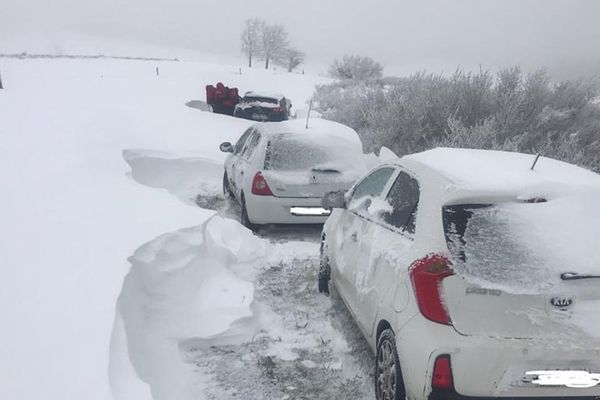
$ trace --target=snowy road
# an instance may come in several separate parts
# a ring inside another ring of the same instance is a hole
[[[371,373],[373,358],[368,347],[340,299],[331,299],[319,294],[316,285],[316,274],[318,269],[321,226],[265,226],[254,236],[239,224],[240,207],[233,201],[222,196],[219,186],[223,167],[221,163],[202,158],[180,158],[142,151],[125,151],[124,156],[132,168],[132,177],[142,184],[165,189],[185,202],[217,213],[213,225],[228,224],[227,235],[221,235],[218,240],[239,262],[225,267],[244,280],[251,283],[254,289],[249,312],[214,335],[206,335],[206,328],[188,330],[186,337],[177,331],[156,334],[147,324],[134,334],[139,337],[151,334],[160,343],[166,342],[158,337],[176,336],[180,355],[192,369],[185,385],[197,387],[190,391],[200,398],[215,399],[241,398],[246,399],[324,399],[334,397],[369,399],[373,397]],[[178,250],[169,253],[168,262],[171,266],[189,263],[190,252],[185,249],[194,240],[186,239],[188,233],[180,232],[174,237],[155,246],[162,249],[170,247]],[[159,369],[146,377],[156,399],[167,398],[173,395],[173,384]],[[162,308],[165,315],[178,314],[181,310],[164,307],[183,307],[179,302],[165,301],[164,297],[175,297],[171,291],[161,289],[160,305],[153,299],[143,300],[143,307]],[[160,353],[155,350],[165,348],[161,345],[152,345],[135,351],[156,353],[151,364],[165,365],[157,360],[171,357],[169,351]],[[131,298],[140,307],[138,295],[130,295],[135,288],[126,285],[121,298]],[[191,309],[189,318],[212,320],[213,312],[196,313]],[[239,261],[240,254],[252,252],[252,246],[262,249],[257,256]],[[131,326],[131,318],[137,318],[139,313],[124,313],[125,323]],[[209,306],[215,312],[227,311],[217,302]],[[197,267],[203,268],[211,262],[199,258]],[[216,236],[209,226],[202,235]],[[123,300],[121,309],[131,308],[127,300]],[[147,361],[148,354],[138,356]],[[239,235],[243,240],[231,239]],[[211,238],[211,247],[217,247]]]
[[[284,256],[263,265],[256,281],[257,291],[254,298],[272,312],[281,325],[276,331],[261,331],[249,342],[236,345],[214,345],[207,347],[190,340],[185,346],[187,360],[195,365],[202,374],[209,373],[212,378],[206,392],[209,399],[239,398],[248,399],[319,399],[342,398],[373,399],[371,373],[374,362],[370,350],[341,300],[324,297],[318,293],[316,285],[316,272],[319,264],[318,249],[320,231],[318,227],[274,227],[263,229],[259,234],[274,243],[281,243],[281,254],[287,254],[284,248],[298,247],[300,241],[314,244],[290,260]],[[222,213],[232,214],[232,207],[225,203]]]

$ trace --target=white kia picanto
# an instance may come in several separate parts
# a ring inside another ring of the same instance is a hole
[[[600,175],[581,168],[548,158],[516,153],[457,149],[434,149],[376,167],[346,193],[326,193],[322,206],[333,210],[323,229],[319,290],[328,293],[330,289],[341,296],[376,355],[375,386],[377,399],[445,400],[450,399],[600,399]]]
[[[360,140],[355,130],[335,122],[312,118],[309,122],[297,120],[257,123],[245,131],[235,145],[227,142],[221,144],[220,150],[229,154],[226,159],[223,180],[224,193],[236,199],[242,207],[241,224],[253,230],[264,224],[312,224],[323,223],[331,212],[321,207],[321,199],[326,192],[333,190],[347,190],[377,162],[375,156],[363,154]]]

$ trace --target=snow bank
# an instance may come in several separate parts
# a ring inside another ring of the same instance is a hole
[[[178,347],[181,341],[196,338],[218,340],[218,335],[226,335],[230,341],[247,341],[259,330],[258,317],[253,313],[254,289],[253,283],[239,277],[233,270],[239,264],[245,265],[265,257],[267,244],[235,221],[215,216],[200,226],[185,229],[162,235],[140,247],[129,260],[132,267],[125,280],[117,307],[118,314],[122,319],[131,361],[138,376],[150,385],[154,399],[190,399],[190,369],[182,361]],[[129,399],[128,383],[121,384],[119,371],[113,371],[113,390],[116,399]],[[113,337],[113,349],[123,340],[117,323]],[[234,326],[235,336],[228,331]],[[113,357],[118,358],[118,353],[113,352]]]
[[[297,104],[312,96],[313,85],[326,79],[294,74],[278,74],[257,70],[239,72],[237,65],[219,65],[213,59],[203,63],[102,60],[23,60],[1,59],[4,89],[0,93],[0,180],[2,184],[0,238],[3,278],[0,282],[0,313],[3,323],[0,333],[0,399],[70,399],[105,400],[112,397],[108,374],[109,348],[111,352],[111,382],[120,382],[118,388],[123,397],[136,400],[148,394],[147,385],[137,379],[138,371],[129,364],[129,355],[145,343],[115,343],[131,320],[115,314],[115,303],[129,267],[127,259],[139,245],[164,233],[205,222],[214,212],[184,205],[168,193],[140,185],[135,178],[153,187],[162,187],[185,199],[185,191],[164,176],[173,170],[180,182],[192,176],[194,168],[205,160],[223,161],[225,155],[217,149],[222,141],[235,141],[252,122],[200,111],[184,106],[191,99],[204,97],[204,84],[220,80],[239,88],[262,87],[269,91],[286,86],[286,94]],[[129,168],[123,157],[123,149],[159,149],[161,153],[128,153],[134,179],[127,176]],[[152,285],[153,279],[170,274],[164,271],[159,274],[146,271],[144,283],[158,291],[168,287],[168,283]],[[127,285],[141,284],[141,266],[128,276]],[[212,174],[214,166],[198,172],[204,178]],[[187,160],[179,165],[173,162],[175,154]],[[179,324],[183,316],[164,316]],[[246,290],[243,282],[230,278],[241,289]],[[160,166],[155,168],[148,162],[151,158]],[[206,190],[216,189],[216,183],[207,185]],[[223,327],[229,320],[224,318],[218,326]],[[165,349],[170,350],[173,342],[166,342]],[[218,241],[217,229],[210,236]],[[169,255],[157,251],[157,258]],[[231,318],[239,316],[238,311],[232,311]],[[170,273],[179,274],[179,265]],[[198,334],[199,326],[189,330]]]
[[[185,202],[193,203],[198,195],[208,195],[212,196],[222,193],[223,162],[206,157],[184,157],[164,152],[148,150],[137,150],[129,149],[123,151],[123,156],[131,168],[131,176],[139,183],[151,187],[165,189]]]

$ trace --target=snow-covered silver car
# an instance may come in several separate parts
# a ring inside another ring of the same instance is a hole
[[[436,149],[402,158],[377,167],[344,194],[330,193],[323,198],[323,206],[334,210],[324,226],[319,284],[320,291],[335,290],[342,298],[376,355],[375,383],[377,399],[399,400],[408,399],[596,399],[600,396],[600,175],[553,159],[517,153],[456,149]]]
[[[245,226],[254,229],[263,224],[300,224],[323,223],[331,211],[321,208],[321,199],[327,191],[349,189],[357,179],[370,169],[370,158],[362,153],[362,145],[355,131],[348,127],[331,121],[311,119],[307,129],[304,121],[295,120],[280,122],[271,122],[255,124],[245,131],[234,146],[228,142],[222,143],[220,147],[222,151],[229,153],[226,159],[223,180],[223,191],[238,201],[242,208],[241,221]]]

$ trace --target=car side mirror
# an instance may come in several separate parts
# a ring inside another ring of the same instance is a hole
[[[342,208],[346,208],[346,199],[344,191],[334,191],[330,192],[327,192],[322,199],[321,203],[323,207],[327,209]]]
[[[232,144],[229,142],[222,142],[219,147],[222,152],[229,153],[233,153],[233,149],[234,151]]]

